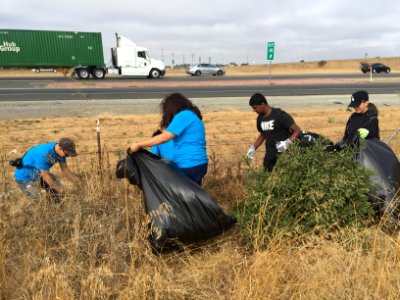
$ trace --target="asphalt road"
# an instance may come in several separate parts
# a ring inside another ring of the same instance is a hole
[[[265,76],[253,76],[193,77],[172,76],[163,78],[158,82],[171,83],[171,87],[165,86],[161,87],[151,86],[154,80],[133,78],[109,78],[102,82],[112,82],[127,83],[131,82],[140,83],[145,87],[116,87],[108,88],[90,87],[99,81],[91,80],[84,81],[87,87],[71,88],[47,88],[48,83],[61,82],[72,82],[83,83],[78,80],[60,77],[40,77],[0,78],[0,101],[25,101],[82,100],[140,99],[160,99],[169,93],[178,91],[191,98],[247,97],[256,91],[271,96],[294,96],[317,95],[343,95],[350,94],[357,89],[366,89],[372,94],[395,94],[399,92],[400,86],[398,82],[400,74],[380,74],[374,75],[378,80],[370,82],[364,80],[369,76],[364,74],[345,74],[341,75],[312,75],[290,76],[273,76],[271,80],[282,79],[300,79],[304,78],[329,79],[343,78],[348,79],[363,79],[362,83],[358,80],[349,83],[335,84],[296,84],[276,85],[272,84],[252,85],[246,85],[246,82],[269,78]],[[205,80],[212,80],[221,85],[195,86]],[[244,85],[223,85],[224,82],[228,83],[233,80],[241,80]],[[189,83],[191,86],[173,86],[177,82]],[[381,78],[388,78],[386,82]]]

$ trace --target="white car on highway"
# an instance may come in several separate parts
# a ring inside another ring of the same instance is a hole
[[[225,72],[224,68],[215,65],[207,64],[199,64],[192,66],[188,69],[186,71],[187,74],[194,76],[200,76],[204,74],[210,74],[214,75],[221,76],[225,74]]]

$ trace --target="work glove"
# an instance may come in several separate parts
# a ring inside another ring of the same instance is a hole
[[[369,130],[365,128],[359,128],[358,130],[358,134],[361,139],[365,139],[369,134]]]
[[[255,156],[256,149],[254,145],[251,145],[248,150],[247,152],[247,156],[250,160],[254,160]]]
[[[290,144],[294,143],[290,140],[290,138],[287,139],[276,143],[276,147],[278,152],[281,153],[287,150],[290,145]]]

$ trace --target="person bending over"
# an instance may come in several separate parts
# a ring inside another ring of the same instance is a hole
[[[57,142],[51,142],[34,146],[28,150],[22,158],[21,164],[17,166],[14,175],[15,180],[19,188],[32,200],[37,200],[40,196],[41,189],[45,189],[52,199],[56,201],[59,201],[64,193],[64,189],[61,183],[54,174],[50,173],[50,169],[56,164],[59,164],[62,171],[65,176],[74,183],[78,183],[78,177],[72,173],[67,164],[67,157],[76,157],[77,155],[75,144],[73,140],[69,138],[62,138]]]

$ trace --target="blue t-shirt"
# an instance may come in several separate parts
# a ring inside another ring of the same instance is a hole
[[[168,127],[165,130],[176,135],[174,139],[174,155],[173,159],[180,168],[189,168],[207,163],[208,163],[208,159],[206,151],[205,129],[204,124],[197,116],[195,113],[189,110],[184,110],[175,115]]]
[[[151,152],[161,157],[172,161],[174,156],[174,144],[173,139],[170,140],[162,144],[154,146],[151,147]]]
[[[40,170],[48,171],[54,164],[59,163],[66,163],[66,158],[58,156],[55,152],[55,148],[56,142],[49,142],[51,143],[41,144],[33,147],[24,155],[22,163],[23,163],[23,168],[15,170],[14,176],[17,181],[26,180],[37,180],[40,175]]]

